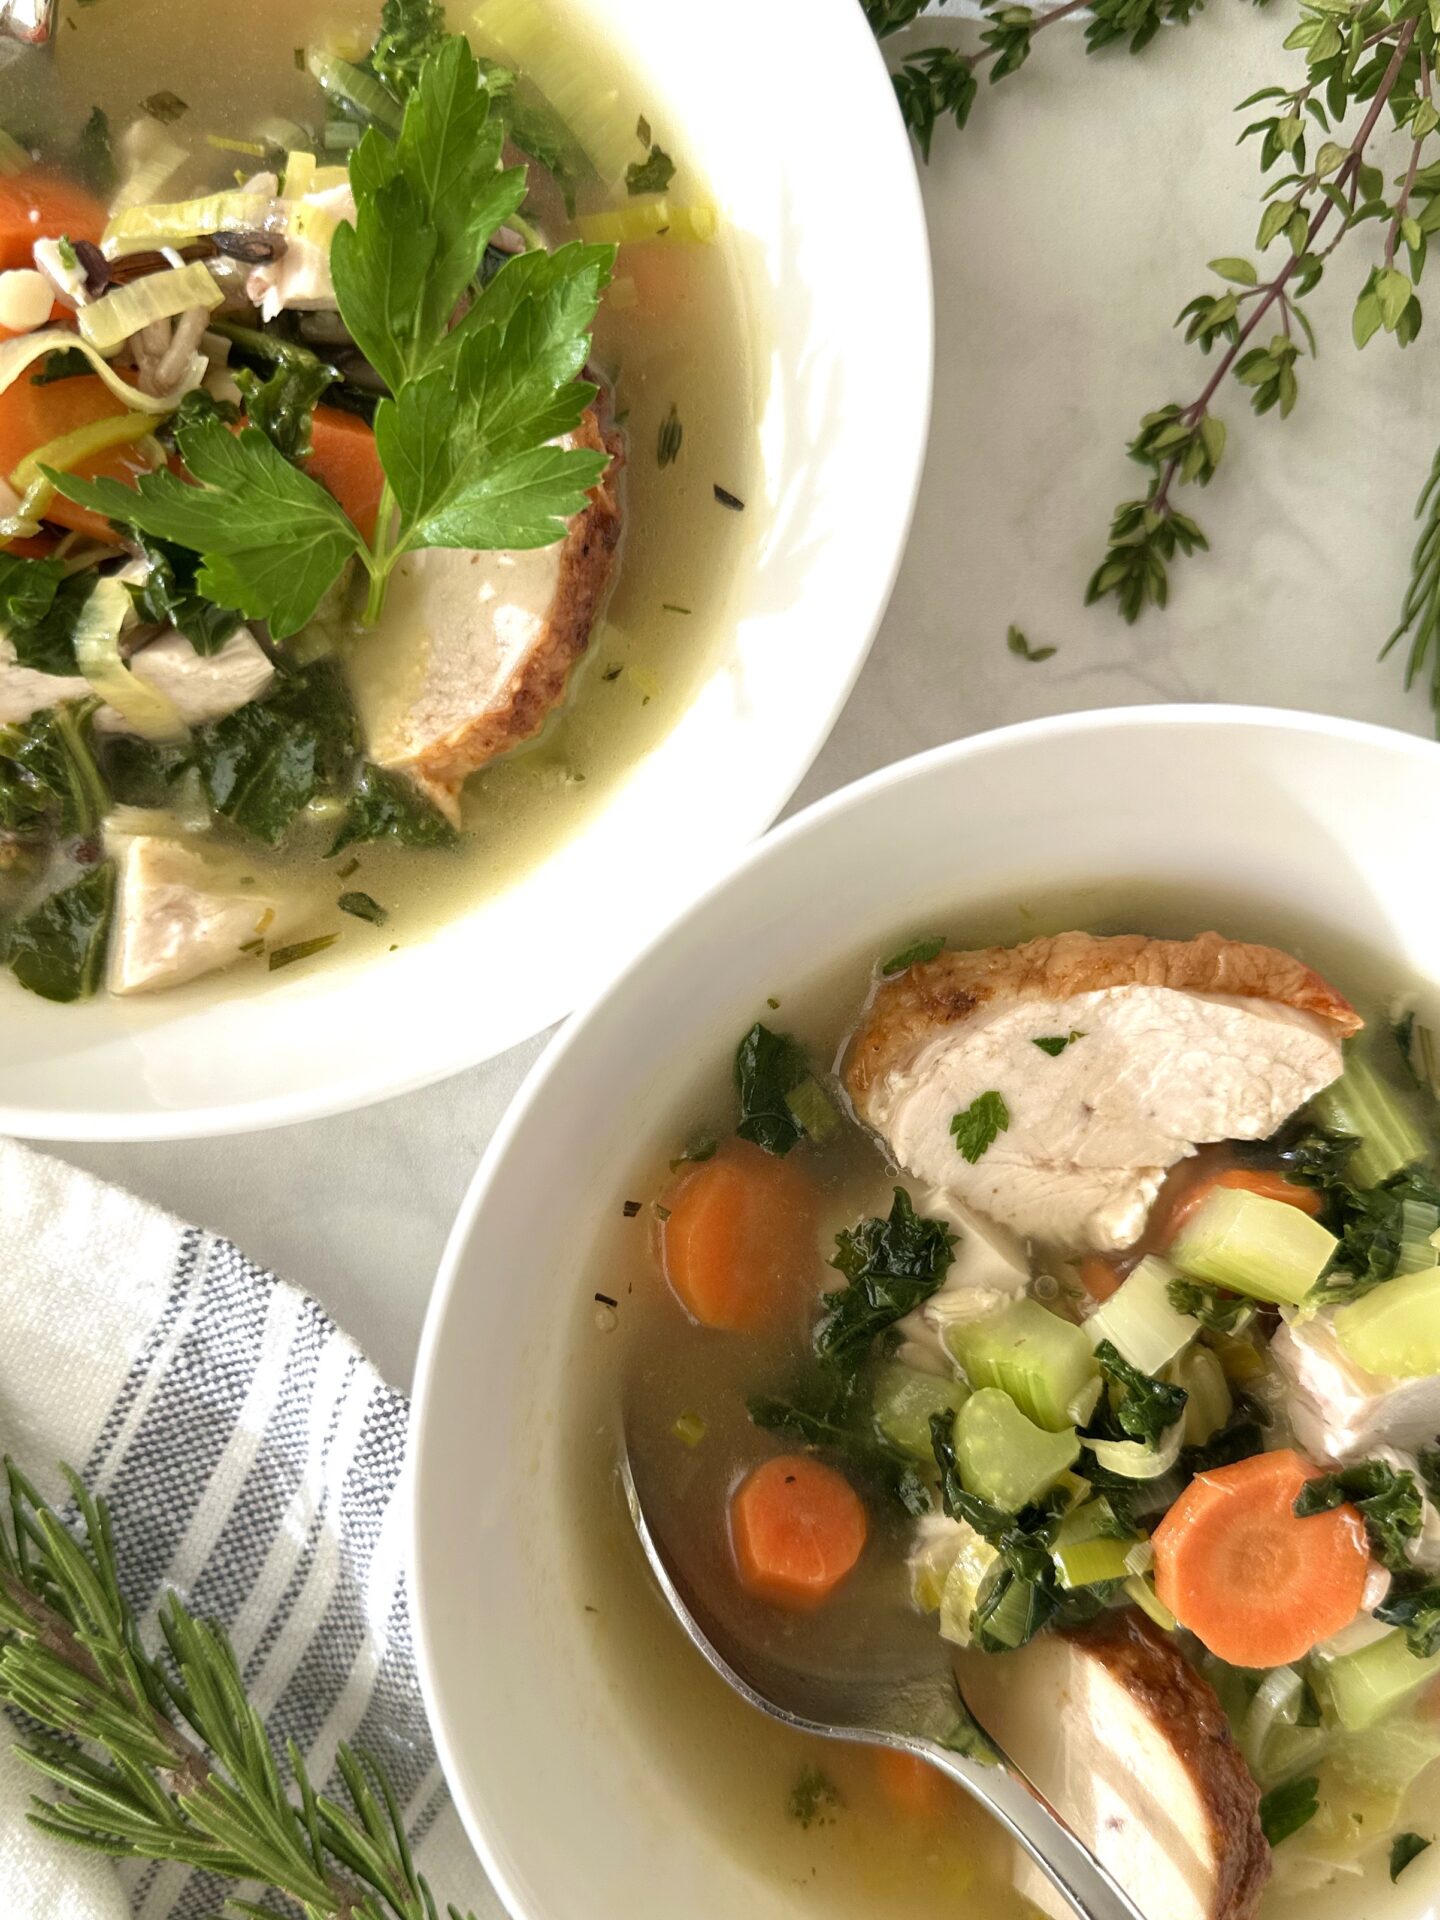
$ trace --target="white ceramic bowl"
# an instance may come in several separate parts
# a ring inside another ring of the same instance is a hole
[[[1262,926],[1300,919],[1338,943],[1358,939],[1405,975],[1440,983],[1440,898],[1428,879],[1440,833],[1440,747],[1336,719],[1223,708],[1158,708],[1040,721],[944,748],[879,774],[811,809],[766,839],[559,1036],[510,1110],[477,1176],[448,1246],[426,1328],[413,1418],[414,1598],[422,1677],[443,1763],[467,1828],[516,1920],[672,1920],[773,1920],[810,1911],[781,1884],[759,1877],[719,1822],[702,1825],[594,1644],[604,1625],[585,1614],[562,1467],[571,1336],[588,1306],[586,1259],[636,1164],[693,1117],[682,1105],[699,1064],[722,1059],[770,993],[796,997],[832,956],[876,953],[923,932],[963,928],[965,913],[1104,881],[1157,883],[1247,905]],[[1383,1872],[1305,1902],[1305,1920],[1422,1920],[1440,1909],[1440,1847],[1391,1888]],[[703,1739],[703,1728],[678,1726],[670,1744]]]
[[[922,462],[930,399],[931,309],[928,255],[915,169],[882,61],[855,0],[729,0],[723,11],[656,0],[603,0],[607,34],[669,120],[682,125],[728,221],[745,236],[758,341],[769,344],[768,395],[760,428],[765,499],[749,501],[760,549],[735,629],[685,715],[578,834],[507,891],[379,964],[338,962],[277,977],[266,992],[186,989],[176,999],[50,1007],[0,979],[0,1132],[69,1139],[154,1139],[245,1130],[311,1118],[413,1088],[489,1057],[553,1022],[600,984],[779,811],[825,739],[865,657],[898,567]],[[795,96],[796,75],[812,75],[816,91]]]

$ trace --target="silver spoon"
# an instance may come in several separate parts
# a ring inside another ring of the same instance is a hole
[[[970,1716],[954,1676],[940,1668],[907,1678],[854,1672],[820,1674],[793,1669],[736,1640],[685,1580],[649,1525],[622,1441],[619,1463],[620,1482],[638,1539],[663,1594],[685,1632],[716,1672],[752,1706],[805,1734],[902,1750],[924,1759],[957,1782],[999,1821],[1046,1875],[1083,1920],[1146,1920],[1142,1913],[1080,1839],[995,1748],[999,1764],[989,1764],[947,1744]]]

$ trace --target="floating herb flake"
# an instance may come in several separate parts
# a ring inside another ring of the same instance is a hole
[[[389,912],[370,895],[362,891],[346,891],[339,896],[337,903],[340,910],[377,926],[383,926],[389,918]]]
[[[630,195],[661,194],[666,192],[676,172],[675,162],[659,145],[651,144],[647,159],[629,164],[625,174],[627,191]]]
[[[172,91],[160,90],[140,102],[142,111],[163,124],[172,124],[188,112],[188,103]]]
[[[652,143],[652,127],[643,112],[637,119],[636,134],[638,140],[642,147],[649,149]]]
[[[1390,1879],[1393,1884],[1412,1862],[1432,1845],[1433,1841],[1411,1831],[1398,1834],[1392,1842],[1390,1857],[1389,1874]]]
[[[673,400],[659,428],[657,442],[657,464],[662,470],[678,458],[683,440],[683,425],[680,420]]]
[[[804,1829],[833,1823],[843,1802],[836,1786],[818,1767],[808,1766],[800,1774],[790,1794],[788,1803],[789,1817]]]
[[[730,510],[738,512],[744,510],[744,502],[719,484],[713,482],[713,491],[714,497],[719,504]]]
[[[1032,1044],[1051,1057],[1058,1057],[1072,1043],[1085,1036],[1082,1030],[1073,1029],[1066,1035],[1033,1037]]]
[[[641,1211],[642,1203],[638,1200],[625,1200],[622,1208],[623,1216],[628,1219],[636,1217]]]
[[[1021,629],[1013,624],[1008,627],[1006,644],[1010,653],[1031,663],[1040,663],[1054,656],[1058,650],[1056,646],[1052,645],[1033,647]]]
[[[274,971],[313,956],[328,949],[336,943],[340,937],[337,932],[318,936],[275,949],[270,953],[268,962],[269,970]]]
[[[919,940],[904,948],[881,963],[880,969],[881,975],[887,977],[903,972],[916,965],[927,963],[937,957],[944,950],[944,937],[938,936]]]

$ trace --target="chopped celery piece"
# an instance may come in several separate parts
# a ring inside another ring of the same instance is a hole
[[[1168,1262],[1154,1255],[1144,1258],[1109,1299],[1083,1325],[1094,1346],[1107,1338],[1130,1364],[1146,1374],[1155,1375],[1186,1346],[1200,1330],[1199,1322],[1170,1304],[1168,1283],[1178,1275]]]
[[[1061,1524],[1052,1550],[1062,1585],[1069,1590],[1105,1581],[1124,1580],[1132,1570],[1128,1561],[1140,1538],[1120,1523],[1108,1500],[1101,1496],[1068,1513]]]
[[[939,1631],[943,1638],[962,1647],[970,1645],[975,1611],[1003,1569],[998,1550],[972,1529],[966,1528],[967,1534],[951,1563],[941,1595],[939,1607]]]
[[[1334,1718],[1348,1732],[1360,1732],[1372,1726],[1440,1670],[1440,1652],[1427,1659],[1419,1659],[1409,1649],[1404,1631],[1400,1628],[1346,1655],[1314,1661],[1314,1683]]]
[[[1081,1328],[1056,1316],[1033,1300],[1021,1300],[997,1314],[951,1326],[944,1335],[948,1349],[959,1362],[973,1387],[997,1387],[1008,1393],[1024,1414],[1040,1426],[1055,1432],[1087,1421],[1098,1400],[1102,1382],[1090,1343]]]
[[[1175,1614],[1160,1600],[1150,1576],[1132,1575],[1124,1581],[1123,1592],[1136,1605],[1158,1626],[1165,1632],[1175,1632],[1178,1625]]]
[[[591,244],[630,244],[654,240],[673,242],[709,243],[714,239],[719,223],[715,207],[705,204],[674,206],[664,199],[657,201],[632,201],[628,205],[580,217],[577,222],[580,238]]]
[[[211,310],[221,305],[225,297],[202,261],[148,275],[119,287],[79,309],[78,322],[82,336],[101,353],[108,353],[153,322],[170,318],[200,306]]]
[[[321,49],[309,49],[306,54],[306,67],[325,92],[338,95],[387,132],[399,133],[403,112],[393,95],[372,75],[336,55]]]
[[[117,711],[137,734],[151,743],[169,743],[187,738],[188,729],[177,708],[167,696],[133,673],[120,654],[120,635],[133,606],[127,588],[119,579],[109,576],[98,579],[83,607],[74,634],[76,664],[95,693]]]
[[[1136,1440],[1117,1441],[1091,1440],[1086,1443],[1099,1464],[1108,1471],[1138,1481],[1156,1480],[1169,1473],[1176,1463],[1184,1440],[1184,1419],[1182,1415],[1156,1445]]]
[[[1013,1649],[1025,1644],[1033,1635],[1036,1629],[1035,1607],[1037,1594],[1031,1584],[1021,1578],[1012,1578],[994,1607],[988,1611],[983,1623],[987,1644],[1003,1649]]]
[[[821,1082],[813,1075],[809,1075],[786,1096],[786,1106],[807,1137],[821,1145],[839,1132],[840,1120],[833,1102]]]
[[[671,1431],[683,1444],[692,1449],[699,1445],[704,1438],[707,1430],[706,1422],[698,1415],[692,1412],[684,1412],[675,1419]]]
[[[1403,1794],[1440,1755],[1440,1720],[1391,1717],[1381,1726],[1342,1736],[1334,1744],[1331,1761],[1337,1772],[1356,1783],[1383,1792]]]
[[[241,230],[263,225],[272,205],[268,195],[232,190],[201,198],[169,203],[148,203],[126,208],[113,215],[102,234],[102,246],[109,257],[167,246],[178,247],[201,236],[229,230]]]
[[[1346,1165],[1346,1176],[1360,1187],[1373,1187],[1398,1171],[1427,1157],[1429,1145],[1400,1094],[1384,1082],[1367,1061],[1357,1055],[1348,1059],[1342,1077],[1315,1097],[1311,1104],[1312,1113],[1327,1131],[1356,1136],[1360,1142]]]
[[[1181,1230],[1171,1248],[1171,1257],[1185,1273],[1250,1297],[1280,1304],[1299,1305],[1334,1256],[1336,1237],[1299,1208],[1237,1188],[1215,1188]]]
[[[883,1438],[916,1460],[929,1463],[934,1457],[931,1442],[930,1417],[937,1412],[959,1413],[970,1392],[959,1380],[921,1372],[896,1361],[886,1364],[877,1381],[873,1401],[874,1421]]]
[[[989,1386],[974,1393],[961,1408],[955,1422],[955,1440],[962,1481],[967,1492],[1008,1512],[1016,1512],[1040,1498],[1079,1459],[1080,1443],[1073,1427],[1059,1432],[1048,1431],[1028,1419],[1007,1392]]]
[[[297,201],[312,190],[317,167],[316,159],[313,153],[302,150],[292,150],[287,153],[281,186],[284,198]]]
[[[1400,1236],[1395,1270],[1398,1275],[1424,1271],[1440,1263],[1440,1252],[1435,1243],[1435,1235],[1440,1226],[1440,1208],[1421,1200],[1407,1199],[1401,1202]]]
[[[1334,1322],[1337,1341],[1347,1356],[1362,1368],[1377,1375],[1410,1378],[1440,1373],[1440,1270],[1432,1269],[1392,1279],[1358,1300],[1337,1308]]]
[[[1205,1345],[1196,1345],[1175,1359],[1167,1377],[1186,1391],[1188,1396],[1183,1421],[1183,1445],[1202,1445],[1224,1427],[1232,1411],[1233,1401],[1222,1363],[1215,1353]]]

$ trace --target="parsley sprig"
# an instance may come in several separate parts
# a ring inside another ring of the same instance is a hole
[[[481,291],[476,278],[487,240],[516,212],[525,194],[526,170],[499,166],[504,133],[481,67],[463,37],[454,34],[425,53],[395,141],[372,126],[349,163],[357,220],[335,232],[330,261],[341,318],[390,391],[376,410],[375,435],[386,481],[373,539],[367,542],[326,489],[292,464],[257,426],[236,433],[216,419],[179,427],[176,444],[196,486],[165,470],[145,477],[135,491],[113,480],[48,475],[68,498],[200,555],[197,587],[206,598],[268,623],[278,639],[302,629],[343,570],[357,561],[369,578],[366,620],[378,620],[391,571],[403,554],[422,548],[521,549],[558,541],[606,466],[605,454],[553,445],[577,426],[596,389],[577,377],[587,358],[591,324],[613,264],[614,248],[575,244],[513,257]]]

